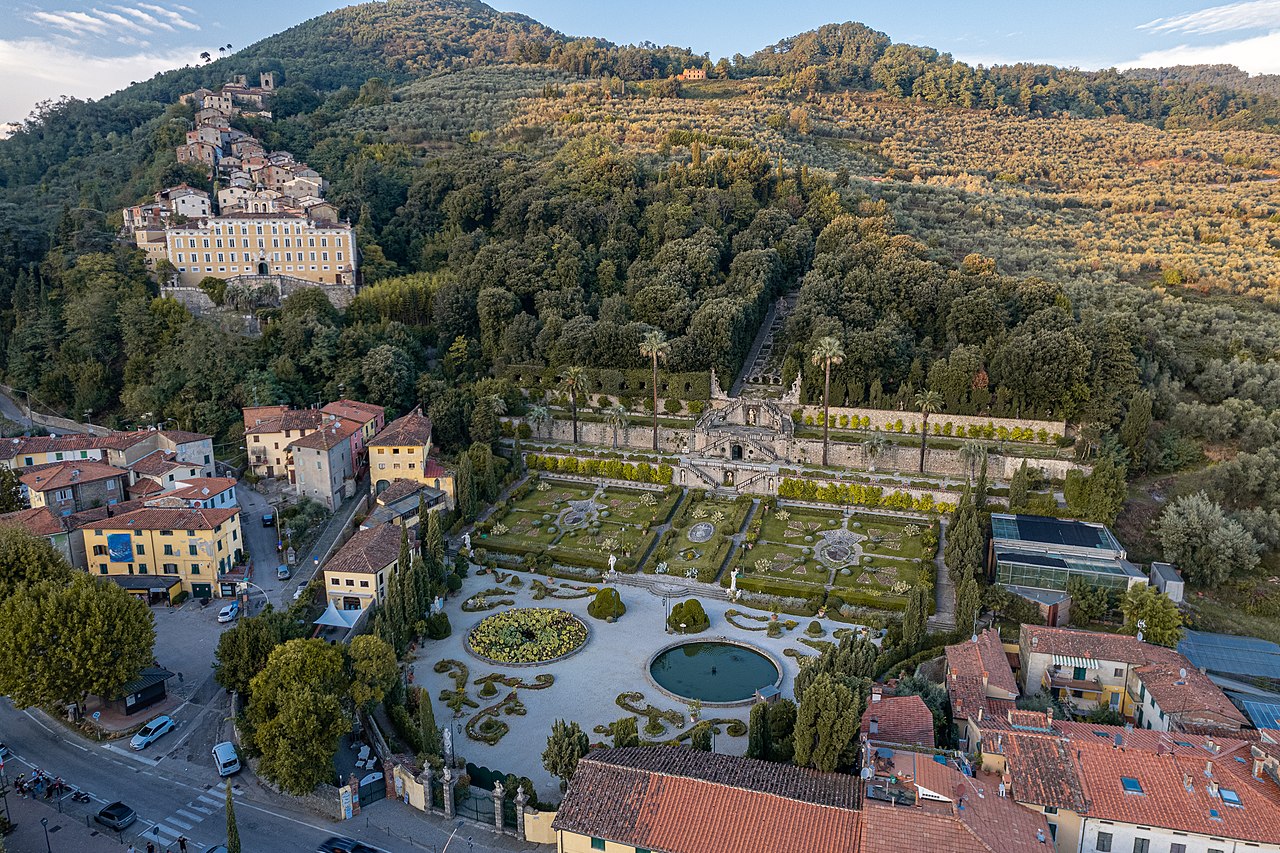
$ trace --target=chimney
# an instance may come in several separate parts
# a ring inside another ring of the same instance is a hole
[[[1219,786],[1214,780],[1208,783],[1207,788],[1209,795],[1215,798],[1219,796]]]
[[[1192,792],[1194,790],[1192,778],[1189,773],[1184,773],[1184,787],[1188,792]]]
[[[977,718],[978,722],[982,722],[984,714],[984,706],[980,705],[977,712]]]
[[[1210,761],[1206,761],[1205,771],[1204,772],[1206,777],[1213,778],[1213,763],[1210,759]]]
[[[1215,743],[1212,737],[1206,737],[1205,747],[1212,753],[1217,754],[1219,750],[1219,745]]]
[[[882,697],[882,692],[883,688],[879,686],[874,686],[871,691],[871,702],[877,702],[881,701]]]
[[[1259,758],[1254,758],[1253,765],[1252,775],[1260,780],[1264,765],[1264,761]]]

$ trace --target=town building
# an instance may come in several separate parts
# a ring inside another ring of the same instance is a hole
[[[387,524],[357,531],[324,565],[323,574],[327,601],[339,610],[362,610],[385,600],[387,583],[396,571],[405,532],[403,528]]]
[[[454,495],[453,475],[431,456],[432,438],[432,422],[418,407],[390,424],[368,443],[372,489],[375,495],[386,489],[397,479],[413,480],[441,491],[447,495],[447,505],[452,506]]]
[[[355,284],[358,265],[354,231],[348,224],[314,222],[300,215],[237,213],[205,219],[182,227],[166,230],[166,257],[178,271],[178,284],[195,287],[205,277],[228,279],[244,276],[282,275],[314,283]]]
[[[1066,621],[1069,611],[1069,597],[1066,592],[1069,579],[1077,576],[1091,586],[1123,594],[1129,587],[1147,584],[1147,576],[1127,559],[1125,550],[1107,527],[1099,524],[1037,516],[992,514],[992,535],[988,564],[992,580],[1039,605],[1048,625],[1057,625]]]
[[[155,199],[156,203],[164,206],[171,215],[192,219],[210,216],[212,212],[209,194],[205,191],[193,188],[184,183],[177,186],[162,190],[156,194]]]
[[[259,477],[287,479],[297,487],[298,493],[313,497],[331,508],[336,507],[344,495],[367,470],[366,441],[381,429],[385,421],[385,411],[382,406],[344,399],[330,403],[319,409],[292,409],[286,406],[260,406],[244,408],[243,415],[250,468]],[[322,428],[329,433],[324,437],[312,437]],[[299,467],[301,458],[305,458],[305,472]]]
[[[109,506],[127,499],[126,489],[130,478],[128,472],[101,462],[75,460],[26,469],[19,479],[32,508],[46,507],[56,514],[63,516],[97,506]]]
[[[360,423],[363,440],[362,445],[367,445],[368,441],[385,427],[385,408],[377,405],[347,398],[343,398],[324,405],[322,411],[335,416]]]
[[[345,497],[355,494],[355,480],[353,439],[357,439],[362,428],[359,423],[341,418],[334,417],[320,428],[289,444],[288,449],[291,453],[295,485],[299,496],[312,498],[331,511],[337,508]]]
[[[969,641],[946,647],[946,687],[951,702],[955,741],[974,753],[981,751],[985,731],[1002,727],[1010,712],[1014,711],[1019,688],[1010,663],[1008,653],[996,630],[989,628]]]
[[[701,68],[686,68],[678,75],[678,79],[684,81],[703,80],[707,80],[707,73],[705,69]]]
[[[236,591],[234,583],[223,583],[224,579],[243,559],[244,544],[238,507],[215,509],[145,506],[93,521],[84,530],[84,545],[91,574],[104,577],[141,596],[162,595],[171,601],[184,591],[194,598],[233,597]]]
[[[1044,626],[1024,625],[1020,629],[1019,650],[1024,692],[1034,693],[1043,688],[1070,705],[1086,712],[1101,707],[1113,709],[1139,727],[1161,731],[1214,732],[1236,736],[1248,721],[1212,680],[1176,651],[1140,641],[1134,637]]]
[[[178,500],[193,508],[218,509],[238,506],[238,498],[236,492],[236,480],[229,477],[203,478],[198,477],[179,482],[174,489],[167,494],[167,498]]]
[[[861,719],[860,733],[864,740],[884,743],[931,747],[935,746],[935,722],[932,712],[919,695],[897,696],[884,696],[881,686],[872,686],[870,699]]]
[[[72,565],[76,565],[72,535],[73,531],[66,518],[55,513],[47,505],[17,511],[0,515],[0,528],[20,528],[33,535],[44,539]]]
[[[374,505],[361,527],[373,527],[384,523],[414,530],[426,519],[420,518],[420,511],[424,506],[429,511],[445,508],[447,495],[442,491],[412,480],[396,479],[383,491],[374,496]]]

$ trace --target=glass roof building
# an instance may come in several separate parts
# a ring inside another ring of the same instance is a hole
[[[1081,577],[1091,586],[1115,590],[1122,593],[1132,585],[1148,583],[1146,575],[1126,558],[1126,552],[1109,529],[1099,524],[1028,515],[993,514],[990,567],[995,581],[1024,594],[1032,590],[1064,592],[1071,576]],[[1033,595],[1038,601],[1044,595]]]

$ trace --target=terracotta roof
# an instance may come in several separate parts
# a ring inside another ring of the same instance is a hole
[[[1248,723],[1247,719],[1208,676],[1200,671],[1184,656],[1171,650],[1155,646],[1148,646],[1149,663],[1134,669],[1134,673],[1154,699],[1161,711],[1177,720],[1183,726],[1226,724],[1238,728]]]
[[[909,790],[915,801],[913,805],[894,805],[874,796],[869,788],[863,812],[864,826],[861,853],[896,853],[903,850],[920,850],[932,853],[971,853],[978,850],[993,853],[1052,853],[1051,837],[1045,817],[999,794],[1000,776],[981,772],[974,778],[931,754],[877,749],[866,763],[872,769],[871,788]]]
[[[129,469],[142,476],[161,476],[177,469],[195,467],[201,467],[193,463],[178,461],[174,453],[167,451],[155,451],[142,457],[132,464]]]
[[[422,447],[430,444],[432,431],[432,423],[429,417],[423,415],[420,409],[416,409],[390,423],[369,442],[369,446],[404,446]]]
[[[0,527],[20,527],[37,536],[50,536],[64,532],[63,521],[47,507],[38,507],[4,514],[0,516]]]
[[[320,450],[328,450],[342,443],[349,443],[350,436],[361,431],[363,425],[359,422],[342,418],[337,418],[303,437],[291,442],[288,446]]]
[[[178,445],[208,440],[211,440],[212,436],[188,431],[167,429],[158,431],[162,436],[171,442]]]
[[[165,492],[165,487],[156,480],[147,477],[143,477],[127,487],[127,492],[132,496],[138,498],[143,498]]]
[[[1082,630],[1023,624],[1021,628],[1022,645],[1033,653],[1056,655],[1135,664],[1141,664],[1147,662],[1147,654],[1135,637]]]
[[[324,421],[325,415],[317,409],[287,409],[279,414],[259,419],[254,423],[246,425],[246,434],[259,433],[272,433],[296,430],[302,431],[318,429]]]
[[[140,508],[117,513],[109,519],[103,518],[91,523],[99,529],[120,530],[140,529],[151,530],[169,529],[174,530],[210,530],[238,515],[239,507],[219,508],[165,508],[144,506]]]
[[[1071,810],[1080,813],[1089,813],[1089,801],[1084,792],[1074,751],[1067,739],[1012,733],[1000,736],[999,742],[1007,759],[1015,799],[1020,802]]]
[[[213,478],[195,478],[182,481],[182,486],[173,490],[168,496],[186,500],[205,500],[235,487],[237,481],[233,478],[221,477]]]
[[[108,480],[114,478],[128,478],[128,471],[94,460],[76,460],[31,468],[19,478],[31,491],[44,492],[55,489],[66,488],[79,484]]]
[[[45,436],[24,436],[0,440],[0,459],[11,459],[24,454],[64,451],[69,452],[101,448],[101,440],[94,435],[75,435]]]
[[[401,478],[397,478],[376,497],[376,504],[389,505],[422,491],[427,486],[414,480],[409,480]]]
[[[278,417],[288,410],[288,406],[280,405],[268,406],[245,407],[242,412],[244,426],[247,431],[260,421]]]
[[[453,475],[434,457],[429,457],[424,464],[422,475],[424,478],[428,478],[448,477]]]
[[[373,421],[380,417],[385,417],[385,411],[384,407],[360,401],[343,398],[325,405],[321,410],[327,413],[366,423]]]
[[[984,709],[984,718],[1002,713],[1005,708],[995,706],[994,701],[1012,699],[1020,693],[998,633],[993,629],[986,629],[977,639],[946,647],[947,678],[946,683],[954,717],[962,719],[975,718],[980,709]],[[995,692],[996,696],[990,699],[987,694]]]
[[[932,713],[921,697],[917,695],[903,696],[884,696],[877,701],[869,702],[861,721],[861,731],[871,739],[883,742],[934,747],[935,743],[934,720]],[[877,733],[871,734],[870,722],[874,719],[877,723]]]
[[[324,566],[326,571],[376,573],[395,563],[400,555],[402,528],[394,525],[385,524],[357,531],[330,559]]]
[[[580,761],[553,824],[554,829],[606,839],[620,844],[674,853],[814,853],[844,853],[858,848],[857,778],[843,774],[824,774],[794,766],[699,751],[683,747],[637,747],[595,751]]]

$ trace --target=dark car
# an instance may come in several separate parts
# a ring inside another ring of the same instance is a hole
[[[274,513],[268,512],[262,516],[262,526],[265,528],[270,528],[274,526]]]
[[[385,853],[377,848],[369,846],[350,838],[342,837],[330,837],[317,848],[317,853]]]
[[[133,809],[122,802],[117,801],[102,808],[94,818],[97,822],[117,831],[122,831],[133,823],[137,817],[136,813]]]

